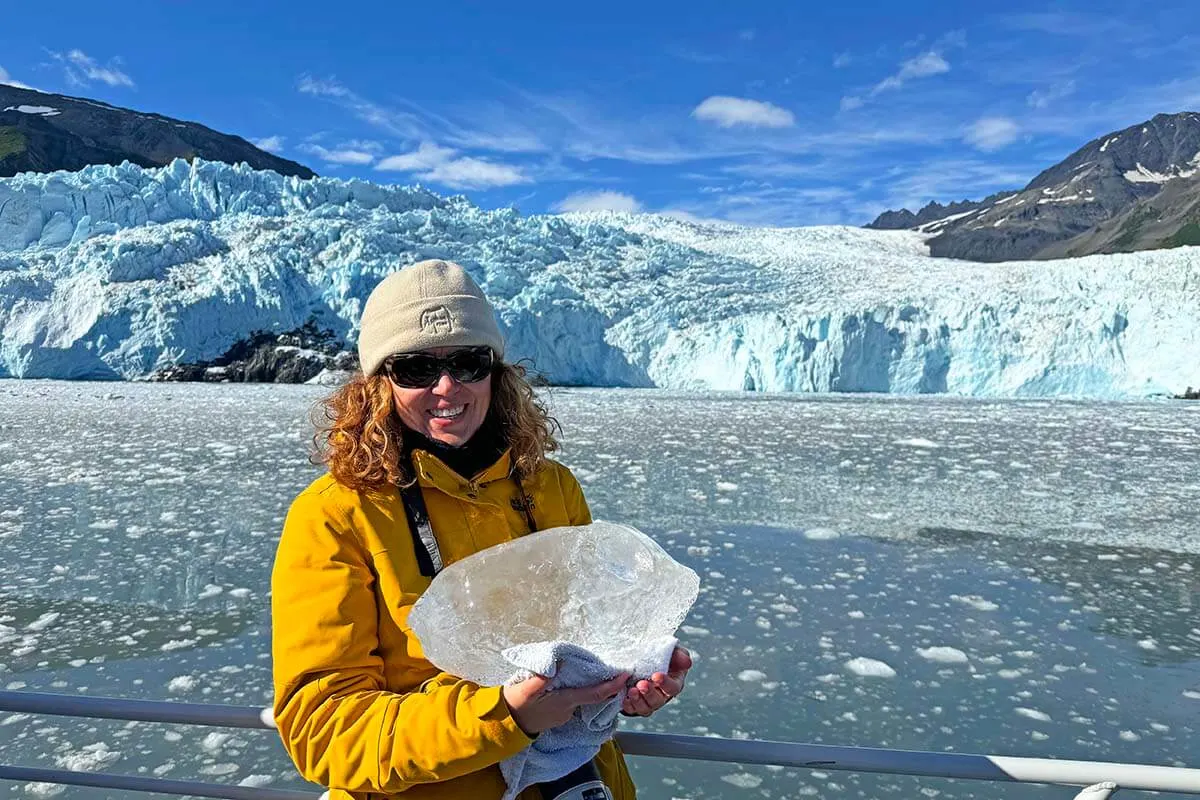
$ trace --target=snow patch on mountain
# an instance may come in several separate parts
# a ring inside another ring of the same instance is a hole
[[[352,343],[363,301],[379,279],[404,265],[432,256],[462,262],[495,302],[512,358],[529,357],[550,380],[566,384],[775,391],[944,392],[971,395],[1071,395],[1125,397],[1178,392],[1200,380],[1200,254],[1195,248],[1060,261],[987,264],[931,258],[920,233],[835,227],[768,229],[699,224],[653,215],[590,213],[525,217],[513,210],[482,211],[461,197],[444,198],[424,189],[328,179],[303,180],[216,163],[177,161],[164,169],[95,166],[77,173],[27,174],[0,181],[0,376],[136,379],[177,363],[211,360],[253,331],[290,331],[312,320]]]
[[[19,113],[42,116],[55,116],[61,113],[58,109],[48,106],[37,106],[21,104],[21,105],[8,106],[3,109],[5,112],[10,111],[15,111]]]

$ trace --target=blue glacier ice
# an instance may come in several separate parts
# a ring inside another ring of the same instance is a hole
[[[362,301],[383,275],[429,256],[452,259],[465,265],[496,303],[513,357],[532,359],[537,369],[559,384],[803,392],[845,391],[1010,396],[1142,397],[1200,386],[1200,248],[1189,248],[1058,261],[984,264],[929,258],[922,234],[837,227],[766,229],[690,222],[657,215],[591,214],[524,216],[512,209],[482,210],[461,197],[443,197],[425,189],[321,178],[307,181],[223,163],[177,161],[161,169],[97,166],[76,173],[28,174],[0,180],[0,377],[138,379],[172,363],[213,359],[252,330],[290,331],[312,317],[353,342]]]

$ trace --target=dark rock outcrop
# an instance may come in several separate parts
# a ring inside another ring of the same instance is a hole
[[[327,372],[338,378],[355,370],[358,366],[357,355],[335,336],[332,330],[318,328],[315,320],[311,319],[300,328],[281,334],[256,330],[247,338],[236,343],[219,358],[208,361],[175,364],[154,374],[150,380],[172,382],[236,382],[305,383]]]

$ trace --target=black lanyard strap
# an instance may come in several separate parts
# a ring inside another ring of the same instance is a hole
[[[434,533],[421,488],[415,479],[410,485],[400,487],[400,492],[417,559],[421,574],[426,577],[433,577],[445,567],[436,537]],[[529,527],[530,534],[537,531],[537,525],[532,513],[532,499],[526,494],[519,475],[514,471],[511,476],[517,485],[519,497],[514,500],[514,505],[518,505]]]
[[[410,485],[399,487],[420,571],[423,576],[432,577],[442,570],[444,566],[439,546],[435,537],[419,483],[415,479]]]

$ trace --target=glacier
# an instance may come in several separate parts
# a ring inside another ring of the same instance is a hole
[[[303,180],[237,165],[181,160],[159,169],[99,165],[74,173],[24,174],[0,181],[0,377],[135,380],[176,363],[212,360],[253,330],[291,331],[312,318],[352,343],[363,301],[381,277],[407,264],[432,256],[462,262],[494,301],[514,359],[526,359],[553,384],[799,392],[943,393],[977,396],[1061,396],[1131,398],[1178,393],[1200,383],[1200,248],[1189,248],[1051,261],[987,264],[930,258],[922,233],[834,227],[767,229],[692,222],[653,214],[597,213],[525,216],[513,209],[483,210],[462,197],[444,197],[424,188],[322,178]]]

